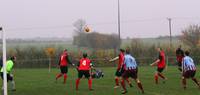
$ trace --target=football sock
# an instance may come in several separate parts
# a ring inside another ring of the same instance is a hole
[[[56,79],[56,80],[62,76],[61,72],[60,74],[57,74]]]
[[[92,79],[89,79],[88,81],[89,89],[92,89]]]
[[[119,78],[115,78],[116,87],[117,86],[119,86]]]
[[[156,74],[154,75],[155,83],[158,84],[158,75]]]
[[[143,94],[144,92],[141,82],[138,82],[137,84],[138,86],[142,92]]]
[[[68,74],[64,74],[64,85],[66,83],[67,75]]]
[[[125,81],[123,79],[121,82],[122,88],[125,90],[123,91],[127,91],[126,87],[125,86]]]
[[[79,77],[76,81],[76,90],[78,90],[79,82],[80,82],[80,78]]]
[[[193,81],[199,86],[200,86],[196,78],[192,78]]]

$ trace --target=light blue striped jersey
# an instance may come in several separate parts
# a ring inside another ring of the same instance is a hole
[[[183,69],[184,71],[191,70],[196,70],[196,68],[194,62],[192,58],[188,56],[186,56],[184,57],[182,62],[184,63],[182,63]]]
[[[128,69],[136,69],[137,68],[137,64],[134,57],[133,58],[130,54],[126,54],[124,58],[125,69],[127,70]]]

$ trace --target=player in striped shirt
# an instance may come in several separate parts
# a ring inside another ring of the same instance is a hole
[[[138,74],[137,68],[137,64],[135,58],[131,56],[129,49],[126,49],[126,54],[124,58],[124,67],[125,65],[124,70],[125,70],[122,75],[122,79],[121,84],[123,89],[122,94],[128,93],[127,92],[127,90],[125,84],[125,80],[130,77],[136,81],[139,88],[142,92],[143,94],[144,92],[144,91],[141,83],[138,77],[137,72]]]
[[[200,84],[199,83],[195,77],[196,69],[196,67],[193,60],[189,55],[190,54],[189,51],[185,51],[185,57],[183,58],[182,65],[182,80],[183,88],[186,89],[186,79],[191,78],[192,78],[192,79],[198,86],[200,89]]]

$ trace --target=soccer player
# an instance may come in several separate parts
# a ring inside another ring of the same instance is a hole
[[[182,71],[182,61],[184,57],[184,52],[181,48],[181,45],[177,48],[176,53],[176,58],[178,66],[178,70],[181,71]]]
[[[196,67],[193,61],[193,59],[188,55],[190,54],[189,51],[185,51],[185,57],[183,58],[182,69],[183,74],[182,75],[182,84],[184,89],[186,89],[186,79],[191,78],[192,78],[192,80],[196,83],[199,88],[200,88],[200,84],[199,83],[195,77],[196,69]]]
[[[131,56],[130,53],[129,49],[126,49],[126,54],[124,58],[124,65],[125,67],[124,68],[125,70],[122,75],[122,79],[121,84],[123,89],[122,94],[124,94],[128,92],[125,85],[125,80],[130,77],[134,79],[136,82],[138,86],[142,92],[143,94],[144,92],[144,91],[141,83],[138,77],[137,72],[137,64],[134,57]]]
[[[12,70],[15,62],[16,61],[16,57],[14,56],[13,55],[10,59],[10,60],[7,61],[6,64],[7,80],[8,82],[11,81],[12,89],[12,91],[16,91],[15,84],[15,82],[12,74],[11,73]],[[2,67],[0,73],[1,73],[1,77],[3,80],[3,67]],[[3,91],[3,86],[2,89]]]
[[[166,80],[166,78],[162,73],[165,68],[166,65],[165,60],[165,55],[164,51],[160,48],[157,48],[157,50],[159,53],[159,55],[156,61],[149,65],[153,66],[157,65],[157,70],[154,76],[155,79],[155,83],[158,84],[158,77],[161,77],[163,80]],[[166,81],[162,81],[164,82]]]
[[[116,60],[119,59],[118,65],[115,75],[115,87],[113,88],[118,88],[119,86],[119,80],[122,75],[123,71],[124,71],[122,67],[123,67],[124,61],[124,57],[125,53],[124,55],[125,50],[124,49],[120,49],[120,54],[116,57],[108,61],[110,61],[111,62]],[[128,83],[131,88],[132,86],[132,85],[130,81],[129,82],[128,77],[126,80]]]
[[[88,84],[89,88],[90,91],[94,90],[92,88],[92,79],[90,73],[91,68],[92,64],[90,59],[88,58],[87,57],[87,53],[83,53],[83,57],[84,58],[80,59],[78,66],[78,78],[76,80],[76,90],[78,90],[78,88],[80,80],[83,76],[84,74],[85,78],[89,79],[88,80]]]
[[[64,78],[64,83],[63,81],[64,85],[66,83],[68,68],[68,64],[70,64],[75,65],[73,64],[72,64],[69,58],[69,56],[67,52],[67,49],[64,49],[63,53],[60,55],[59,64],[58,64],[60,68],[61,73],[60,71],[60,73],[56,75],[56,82],[63,74]]]

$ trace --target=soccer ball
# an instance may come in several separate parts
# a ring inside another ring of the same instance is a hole
[[[90,28],[86,26],[84,28],[85,33],[86,32],[90,32]]]

